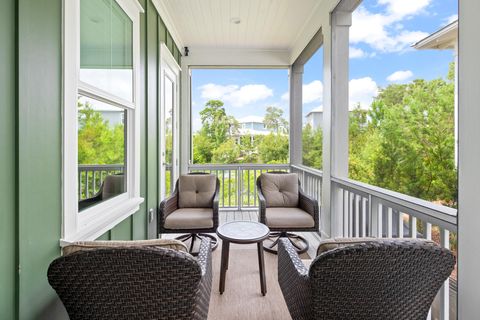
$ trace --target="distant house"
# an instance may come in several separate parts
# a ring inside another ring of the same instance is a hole
[[[264,123],[263,122],[263,117],[257,116],[248,116],[238,120],[238,121],[240,125],[239,132],[239,136],[246,136],[265,135],[269,134],[271,131],[265,127]]]
[[[323,127],[323,106],[318,106],[320,107],[315,108],[309,112],[306,116],[306,124],[308,124],[315,130],[324,128]]]

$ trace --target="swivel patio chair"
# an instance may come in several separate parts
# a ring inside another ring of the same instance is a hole
[[[123,174],[116,174],[114,175],[107,175],[103,181],[98,192],[93,196],[89,198],[78,201],[79,211],[103,201],[121,194],[125,192],[125,182]]]
[[[174,192],[160,203],[158,215],[158,227],[159,233],[188,233],[175,238],[184,242],[190,241],[190,245],[189,252],[194,255],[198,254],[194,250],[195,239],[207,237],[211,239],[213,251],[217,247],[218,243],[217,238],[209,233],[215,233],[218,226],[219,200],[219,193],[220,183],[218,179],[215,175],[201,172],[183,175],[177,180]]]
[[[53,261],[48,268],[48,281],[55,290],[63,303],[71,320],[114,319],[118,320],[171,319],[207,319],[211,289],[212,277],[211,247],[209,238],[203,238],[201,244],[198,259],[190,255],[181,241],[171,240],[123,241],[107,241],[80,243],[64,249],[65,255]]]
[[[442,248],[431,241],[419,239],[400,239],[356,239],[329,241],[320,245],[317,256],[308,267],[300,258],[291,243],[282,238],[279,243],[278,262],[278,280],[289,311],[293,320],[341,320],[345,319],[356,320],[425,320],[434,299],[441,286],[454,269],[455,257],[449,250]]]
[[[303,237],[291,232],[311,232],[318,231],[319,225],[319,209],[318,202],[304,193],[300,186],[300,182],[296,173],[279,172],[271,171],[273,172],[263,173],[257,179],[257,187],[259,202],[259,210],[260,222],[268,226],[271,231],[269,241],[264,241],[264,249],[269,252],[273,253],[277,253],[276,247],[280,238],[288,238],[299,254],[307,251],[309,246],[308,241]]]

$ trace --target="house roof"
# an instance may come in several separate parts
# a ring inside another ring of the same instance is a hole
[[[431,34],[425,38],[412,45],[413,48],[421,50],[426,49],[454,49],[458,40],[458,20],[456,20],[451,23]]]
[[[259,116],[248,116],[238,119],[238,122],[241,123],[247,123],[252,122],[259,123],[263,123],[264,118]]]
[[[308,112],[306,116],[307,118],[310,114],[317,113],[323,113],[323,105],[320,106],[313,109],[309,112]]]

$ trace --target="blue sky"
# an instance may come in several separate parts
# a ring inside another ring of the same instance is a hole
[[[360,103],[363,108],[367,108],[379,89],[393,83],[405,83],[417,78],[432,79],[446,76],[449,64],[453,59],[453,50],[414,50],[410,45],[444,26],[456,18],[458,10],[457,0],[365,0],[353,15],[353,22],[350,31],[350,106]],[[193,69],[192,74],[192,123],[195,131],[201,126],[199,112],[210,98],[224,101],[227,113],[239,119],[248,116],[264,117],[266,106],[273,105],[282,108],[288,118],[288,71],[284,69]],[[310,60],[304,68],[303,112],[305,116],[312,109],[321,107],[323,96],[323,47]]]

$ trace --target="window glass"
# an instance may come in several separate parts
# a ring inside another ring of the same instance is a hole
[[[125,109],[84,96],[79,96],[78,103],[78,173],[79,211],[126,192],[126,152],[127,113]]]
[[[81,9],[80,22],[80,81],[84,82],[97,88],[129,101],[133,101],[133,63],[132,46],[133,23],[127,15],[114,0],[84,0],[80,2]]]
[[[172,188],[172,182],[171,180],[173,164],[173,124],[174,88],[174,84],[166,75],[165,78],[165,118],[165,169],[165,173],[166,177],[165,181],[166,185],[166,196],[170,195]]]

